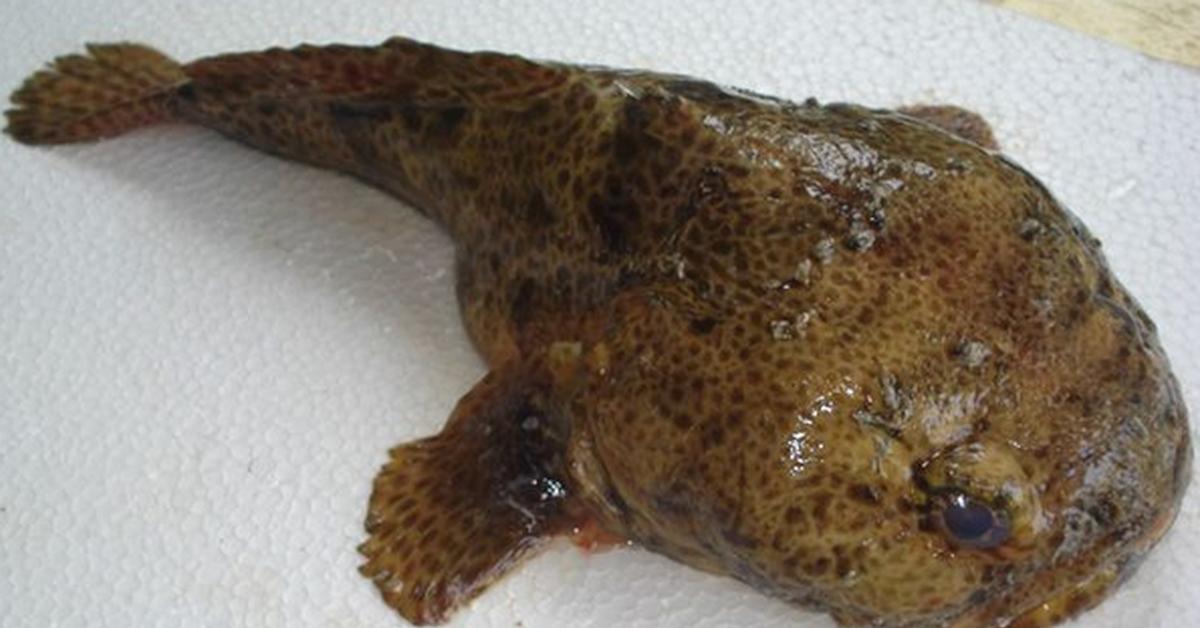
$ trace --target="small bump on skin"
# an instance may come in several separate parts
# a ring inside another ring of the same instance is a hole
[[[976,341],[967,341],[962,343],[955,349],[955,353],[960,363],[969,368],[977,368],[983,364],[986,359],[992,354],[991,350],[986,344]]]

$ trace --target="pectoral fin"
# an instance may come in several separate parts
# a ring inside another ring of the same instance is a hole
[[[386,602],[415,624],[441,623],[458,606],[467,602],[570,524],[563,507],[567,499],[566,487],[558,470],[563,447],[550,422],[537,408],[536,394],[529,378],[517,374],[493,373],[483,379],[458,405],[446,427],[439,435],[393,448],[390,459],[376,479],[365,525],[371,537],[359,548],[368,560],[359,570],[376,583]]]

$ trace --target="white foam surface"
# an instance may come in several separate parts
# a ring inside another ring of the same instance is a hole
[[[93,146],[33,149],[0,140],[0,626],[402,626],[356,569],[362,517],[372,478],[391,444],[434,432],[483,369],[461,329],[453,295],[450,245],[436,229],[398,202],[352,180],[262,156],[202,130],[163,127]],[[306,41],[373,43],[398,33],[453,47],[498,49],[537,57],[682,72],[796,99],[851,100],[879,106],[932,101],[962,104],[988,116],[1007,152],[1038,175],[1100,236],[1116,272],[1156,320],[1191,409],[1200,408],[1200,74],[980,3],[961,0],[754,2],[479,3],[463,0],[298,0],[175,2],[61,0],[44,5],[8,3],[0,21],[0,91],[7,95],[31,69],[88,41],[134,40],[152,44],[181,59]],[[605,627],[831,626],[831,620],[762,597],[738,583],[701,574],[644,551],[625,550],[589,557],[560,546],[505,580],[456,617],[456,626]],[[1079,626],[1200,626],[1200,505],[1193,490],[1174,529],[1131,582]]]

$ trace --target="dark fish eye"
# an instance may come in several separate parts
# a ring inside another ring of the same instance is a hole
[[[1007,540],[1009,533],[1007,522],[988,505],[963,494],[952,494],[946,501],[940,512],[942,527],[957,545],[978,549],[990,549],[1000,545]]]

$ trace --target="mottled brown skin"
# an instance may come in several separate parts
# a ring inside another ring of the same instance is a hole
[[[179,67],[136,46],[137,64],[105,47],[34,76],[15,96],[8,133],[30,144],[93,139],[159,120],[199,123],[264,150],[360,176],[406,200],[445,226],[458,244],[458,292],[467,328],[492,371],[460,404],[441,435],[396,448],[376,483],[368,515],[365,572],[403,615],[416,623],[440,621],[551,537],[586,519],[686,564],[742,580],[764,592],[829,612],[841,623],[889,626],[1048,625],[1098,603],[1170,526],[1189,475],[1190,450],[1185,409],[1150,320],[1111,275],[1094,238],[1032,176],[997,153],[988,125],[961,108],[921,106],[897,112],[844,105],[792,104],[683,77],[536,63],[493,53],[463,54],[396,38],[377,48],[313,47],[214,57]],[[942,517],[948,495],[966,495],[990,508],[1010,529],[1002,545],[980,550],[957,541]],[[93,72],[153,66],[161,70],[102,104],[70,83],[90,58]]]

